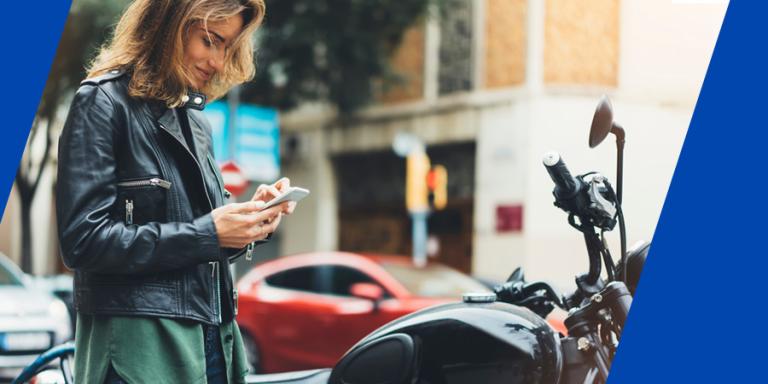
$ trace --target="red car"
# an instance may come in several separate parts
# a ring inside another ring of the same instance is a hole
[[[438,263],[431,263],[423,268],[416,268],[408,257],[363,255],[337,252],[291,256],[263,263],[243,277],[238,284],[239,296],[239,312],[237,316],[250,362],[256,371],[268,373],[327,367],[332,367],[345,352],[368,333],[394,319],[431,305],[461,300],[462,293],[489,291],[485,287],[470,277]]]

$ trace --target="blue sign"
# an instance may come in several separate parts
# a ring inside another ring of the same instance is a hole
[[[238,106],[235,118],[234,132],[230,132],[229,127],[230,116],[228,103],[221,101],[217,101],[206,106],[204,111],[212,126],[212,131],[214,152],[218,161],[233,160],[242,170],[247,179],[257,181],[273,181],[279,177],[280,173],[279,132],[278,112],[274,109],[244,104]]]
[[[213,148],[215,157],[218,161],[222,161],[230,159],[229,148],[228,122],[229,108],[225,102],[217,101],[206,105],[204,112],[209,121],[212,128]]]
[[[262,181],[274,181],[280,176],[279,129],[278,114],[275,109],[259,107],[250,105],[240,105],[237,110],[235,124],[236,128],[235,137],[235,153],[234,160],[241,167],[247,179]]]

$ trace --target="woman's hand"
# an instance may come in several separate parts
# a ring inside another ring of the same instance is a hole
[[[288,202],[263,210],[264,202],[260,201],[250,201],[241,203],[231,203],[215,209],[211,213],[217,233],[220,246],[226,248],[242,248],[255,241],[263,240],[279,226],[282,212],[288,209]]]
[[[259,186],[251,200],[254,201],[261,201],[265,203],[280,195],[290,187],[290,178],[284,177],[270,185],[263,184]],[[294,210],[296,206],[296,202],[288,202],[280,205],[280,206],[284,206],[282,213],[287,214],[291,214]]]

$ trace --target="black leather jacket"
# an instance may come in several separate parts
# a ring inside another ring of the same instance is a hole
[[[228,267],[230,259],[238,255],[237,251],[220,248],[210,211],[224,203],[225,193],[221,176],[212,156],[211,129],[206,119],[199,110],[186,107],[196,154],[190,151],[183,135],[176,110],[128,96],[127,88],[129,75],[121,71],[113,71],[107,74],[83,81],[74,98],[60,139],[57,186],[56,190],[58,229],[65,264],[75,271],[75,306],[82,314],[135,315],[190,319],[212,324],[230,321],[236,312],[236,293]],[[192,97],[191,104],[204,105],[204,98]]]

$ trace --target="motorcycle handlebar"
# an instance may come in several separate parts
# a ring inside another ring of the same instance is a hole
[[[603,294],[610,304],[611,309],[618,324],[620,324],[623,328],[632,303],[632,297],[630,292],[623,282],[611,282],[606,287]]]
[[[543,158],[543,163],[546,169],[554,183],[556,185],[555,194],[558,199],[563,198],[569,198],[578,192],[579,186],[578,180],[572,176],[563,160],[557,152],[547,152]]]

